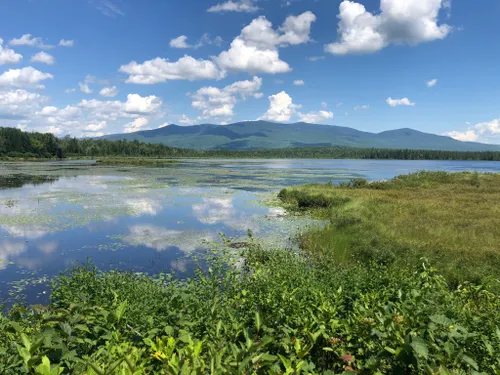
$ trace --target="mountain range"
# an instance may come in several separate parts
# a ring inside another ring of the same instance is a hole
[[[500,151],[500,145],[494,145],[471,142],[462,142],[449,137],[436,135],[405,128],[377,133],[366,132],[347,127],[313,124],[303,122],[288,124],[276,123],[265,121],[244,121],[223,126],[211,124],[206,124],[187,126],[170,125],[152,130],[147,130],[124,134],[115,134],[101,137],[110,140],[136,140],[148,143],[159,143],[174,147],[197,149],[220,149],[243,150],[317,146],[338,146],[372,148],[423,149],[455,151]]]

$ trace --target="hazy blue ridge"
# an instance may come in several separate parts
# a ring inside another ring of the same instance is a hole
[[[458,151],[500,151],[500,145],[495,145],[471,142],[461,142],[449,137],[426,133],[406,128],[399,129],[377,133],[369,133],[346,127],[303,123],[283,124],[264,121],[237,122],[225,126],[209,124],[186,126],[171,125],[157,129],[124,134],[116,134],[104,136],[107,140],[136,140],[149,143],[158,143],[174,147],[197,149],[217,149],[242,150],[318,146],[339,146],[373,148],[415,149]]]

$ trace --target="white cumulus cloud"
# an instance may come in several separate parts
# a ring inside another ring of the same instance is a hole
[[[89,124],[84,127],[84,130],[90,132],[97,132],[106,128],[107,124],[107,122],[106,121],[102,121],[98,123],[93,123]]]
[[[320,111],[305,113],[299,113],[299,120],[303,122],[310,123],[319,123],[326,120],[331,119],[335,116],[334,115],[333,112],[321,110]]]
[[[32,62],[37,62],[46,64],[51,65],[55,64],[55,58],[51,55],[47,53],[42,51],[32,56],[31,61]]]
[[[11,69],[7,71],[0,75],[0,86],[8,86],[21,88],[24,87],[28,87],[37,85],[41,81],[48,79],[53,79],[53,75],[46,73],[40,71],[30,66],[19,69]]]
[[[78,84],[81,92],[85,93],[86,94],[92,94],[93,91],[92,91],[87,83],[83,83],[79,82]]]
[[[184,49],[188,48],[192,48],[193,46],[187,43],[188,36],[182,35],[170,41],[170,47],[175,48]]]
[[[31,131],[50,132],[57,135],[70,134],[77,137],[94,137],[103,135],[104,129],[109,133],[120,133],[125,126],[132,131],[139,129],[145,129],[145,119],[150,123],[164,118],[165,113],[162,109],[162,100],[154,95],[144,96],[137,94],[128,94],[126,101],[112,100],[103,101],[97,100],[82,100],[78,103],[60,108],[48,102],[50,98],[22,89],[6,91],[0,90],[0,117],[9,126],[16,126],[21,127],[25,130]]]
[[[285,62],[280,59],[277,49],[268,49],[262,50],[255,46],[249,45],[242,39],[236,38],[231,44],[231,48],[227,51],[223,51],[217,58],[217,63],[224,69],[238,72],[261,73],[275,74],[278,73],[285,73],[291,71],[291,67]]]
[[[22,89],[16,89],[18,90],[6,91],[0,91],[0,118],[9,117],[25,117],[37,110],[49,99],[37,93],[32,93]]]
[[[467,130],[463,132],[457,131],[446,132],[442,134],[445,135],[460,141],[468,142],[472,142],[478,140],[478,136],[474,130]]]
[[[208,33],[204,33],[198,41],[197,43],[193,44],[188,43],[188,37],[184,35],[178,37],[171,40],[169,44],[171,48],[184,49],[188,49],[190,48],[197,49],[205,45],[211,45],[222,46],[223,40],[219,35],[212,39]]]
[[[228,1],[211,6],[207,11],[210,12],[243,12],[250,13],[258,11],[259,9],[252,0],[238,0],[234,1],[232,0],[228,0]]]
[[[16,64],[18,63],[22,60],[23,56],[17,53],[13,50],[5,47],[3,47],[3,40],[4,39],[0,38],[0,65],[11,64]]]
[[[433,87],[437,84],[438,80],[437,79],[433,79],[431,80],[426,82],[426,85],[429,87]]]
[[[374,14],[368,12],[362,4],[354,1],[345,0],[340,4],[338,16],[339,20],[338,29],[339,38],[337,42],[325,45],[325,51],[333,54],[342,55],[356,53],[373,53],[393,44],[397,45],[404,44],[415,45],[420,43],[443,39],[452,31],[452,27],[446,24],[438,24],[439,11],[445,8],[446,2],[442,0],[380,0],[380,13]]]
[[[64,47],[73,47],[74,45],[74,40],[66,40],[62,39],[61,41],[60,39],[59,46]]]
[[[479,123],[469,128],[464,131],[453,131],[444,133],[442,134],[458,140],[463,141],[476,141],[489,142],[500,143],[500,118],[487,122]]]
[[[316,16],[312,12],[308,11],[296,16],[289,16],[278,30],[274,30],[272,24],[266,17],[262,16],[255,19],[248,25],[242,29],[240,35],[233,40],[229,49],[221,53],[215,59],[220,68],[224,70],[239,72],[257,73],[257,72],[270,74],[283,73],[291,71],[291,67],[284,61],[280,60],[278,48],[305,43],[310,40],[310,31],[312,23],[316,21]]]
[[[285,122],[290,120],[295,113],[301,106],[294,104],[292,99],[284,90],[279,93],[268,97],[270,102],[269,108],[262,116],[257,119],[262,120],[266,120],[280,122]]]
[[[388,105],[392,107],[401,106],[415,106],[416,103],[412,102],[407,98],[406,97],[401,99],[394,99],[390,97],[386,100],[386,101]]]
[[[106,87],[102,89],[99,93],[101,96],[108,97],[113,97],[117,96],[119,91],[118,90],[116,86],[111,86],[113,87]]]
[[[33,37],[32,34],[25,34],[18,38],[13,38],[8,44],[12,45],[36,46],[39,45],[42,41],[43,40],[39,37]]]
[[[123,131],[126,133],[137,132],[135,131],[145,130],[145,128],[149,123],[148,119],[144,117],[140,117],[125,125]]]
[[[190,125],[194,123],[194,120],[192,119],[188,116],[184,114],[179,117],[179,123],[185,125]]]
[[[222,79],[224,75],[212,61],[197,59],[186,55],[175,62],[171,62],[166,59],[158,58],[146,61],[141,64],[134,61],[126,65],[121,66],[119,71],[129,75],[126,83],[145,84],[153,84],[163,82],[170,80],[188,80],[190,81],[208,79]]]
[[[113,101],[85,100],[83,100],[77,105],[81,108],[91,112],[96,118],[111,120],[115,120],[118,118],[133,118],[140,117],[137,115],[154,113],[158,109],[159,109],[162,103],[161,99],[155,96],[142,97],[137,94],[129,94],[125,103],[117,100]]]
[[[202,112],[198,120],[204,120],[214,118],[224,118],[228,121],[234,114],[233,109],[239,99],[245,100],[249,97],[260,98],[263,94],[258,92],[262,84],[262,79],[256,76],[252,80],[238,81],[221,89],[214,87],[203,87],[196,91],[192,96],[192,107]]]
[[[301,86],[305,84],[306,83],[302,80],[295,80],[294,79],[293,84],[297,86]]]
[[[133,113],[139,113],[141,114],[154,112],[160,107],[162,103],[161,99],[153,95],[152,96],[142,97],[137,94],[129,94],[125,103],[123,107],[126,112]]]

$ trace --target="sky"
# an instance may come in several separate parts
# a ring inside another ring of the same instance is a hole
[[[24,130],[85,137],[152,129],[173,124],[186,126],[203,123],[224,124],[257,119],[288,123],[308,122],[352,127],[363,131],[378,132],[400,128],[411,128],[425,132],[447,135],[460,140],[500,144],[500,50],[498,46],[500,1],[494,0],[180,0],[0,0],[0,126],[17,127]]]

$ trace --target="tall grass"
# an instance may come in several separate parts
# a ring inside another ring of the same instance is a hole
[[[307,185],[283,190],[279,196],[290,208],[307,209],[313,214],[330,220],[330,224],[325,227],[313,229],[301,236],[302,247],[306,252],[326,254],[332,257],[332,261],[375,261],[400,265],[414,264],[422,257],[426,257],[455,285],[465,281],[479,282],[487,276],[500,277],[500,214],[500,175],[494,174],[427,172],[420,172],[415,174],[400,176],[390,181],[369,183],[356,181],[338,187],[329,185]]]

